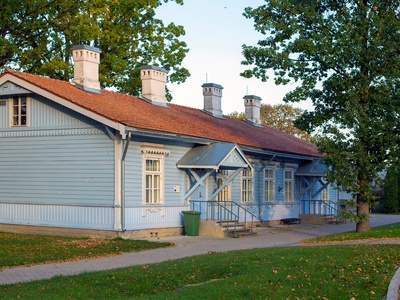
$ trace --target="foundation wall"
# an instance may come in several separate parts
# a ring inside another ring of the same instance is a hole
[[[120,231],[85,229],[63,228],[58,227],[36,226],[6,224],[0,224],[0,231],[4,232],[22,234],[32,234],[56,236],[77,237],[83,237],[103,239],[123,238],[128,239],[142,239],[154,237],[171,236],[182,235],[182,227],[160,228],[136,230]]]

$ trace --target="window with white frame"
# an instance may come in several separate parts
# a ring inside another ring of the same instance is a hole
[[[244,202],[252,202],[253,200],[253,174],[252,170],[248,169],[244,169],[243,171],[242,169],[242,186],[241,188],[242,192],[242,196],[241,201]]]
[[[229,201],[230,199],[230,185],[228,184],[218,193],[217,197],[217,201]],[[218,189],[224,185],[225,180],[228,176],[229,174],[228,170],[221,170],[220,173],[217,178],[217,189]]]
[[[269,202],[274,202],[275,200],[275,191],[274,193],[275,185],[275,174],[274,169],[270,168],[266,168],[264,171],[264,201]]]
[[[28,126],[28,114],[29,102],[27,96],[13,96],[11,100],[10,111],[10,125],[15,127],[20,126]]]
[[[284,170],[284,198],[285,202],[293,202],[294,200],[294,171],[292,170]]]
[[[321,200],[325,201],[329,201],[329,185],[328,185],[326,180],[322,180],[322,183],[327,186],[326,187],[322,189],[321,194]]]
[[[158,204],[162,202],[161,194],[162,190],[161,191],[162,183],[162,179],[161,160],[159,159],[146,158],[146,167],[145,171],[146,185],[145,190],[146,188],[146,204]]]
[[[143,203],[151,205],[152,204],[162,204],[164,201],[163,196],[164,198],[164,157],[169,154],[169,150],[160,145],[144,143],[141,148],[143,155]]]

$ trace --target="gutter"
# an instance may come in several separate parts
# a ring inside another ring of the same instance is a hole
[[[131,141],[131,134],[129,131],[126,141],[126,143],[121,160],[121,231],[126,231],[125,220],[125,161],[127,154],[128,149]]]

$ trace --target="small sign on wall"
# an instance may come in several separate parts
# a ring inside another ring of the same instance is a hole
[[[180,191],[180,186],[179,185],[175,185],[173,189],[173,190],[175,193],[179,193]]]

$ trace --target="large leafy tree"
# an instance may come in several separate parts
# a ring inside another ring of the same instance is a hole
[[[261,104],[260,111],[261,123],[267,125],[268,125],[295,136],[302,139],[310,141],[312,136],[305,131],[295,127],[294,122],[296,119],[302,115],[303,111],[301,108],[296,108],[289,104],[285,103],[283,104],[277,104],[273,105],[267,104]],[[245,119],[245,113],[239,113],[235,111],[229,115],[236,118]]]
[[[400,0],[394,0],[278,0],[266,0],[265,5],[255,8],[246,8],[244,15],[254,21],[255,29],[265,35],[265,39],[259,41],[257,46],[243,46],[244,64],[252,67],[241,75],[248,77],[255,76],[263,80],[268,80],[269,71],[274,70],[274,79],[277,84],[285,84],[297,82],[297,87],[286,95],[285,101],[299,101],[310,98],[314,105],[314,111],[305,111],[297,123],[299,127],[318,134],[318,145],[321,153],[326,153],[326,161],[331,167],[328,178],[345,187],[355,195],[357,200],[357,214],[352,217],[357,223],[356,231],[366,231],[370,230],[369,215],[370,205],[374,200],[372,183],[378,172],[393,161],[398,160],[400,139]]]
[[[46,0],[17,1],[13,0],[3,0],[0,5],[0,68],[10,68],[21,69],[28,72],[60,79],[67,80],[73,77],[71,54],[71,48],[75,45],[85,43],[101,49],[100,81],[103,88],[112,87],[121,92],[136,94],[140,92],[141,84],[139,76],[139,67],[146,64],[151,64],[164,67],[169,71],[169,82],[183,82],[190,75],[188,71],[180,65],[188,50],[185,42],[178,39],[185,34],[184,28],[173,23],[165,25],[162,21],[156,18],[156,8],[168,0]],[[183,4],[183,0],[173,0],[178,4]]]

